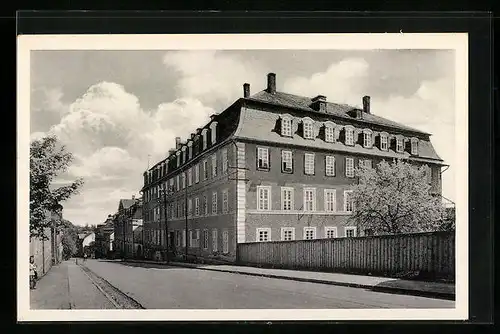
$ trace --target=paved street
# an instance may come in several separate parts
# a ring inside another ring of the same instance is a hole
[[[164,309],[168,308],[187,309],[211,309],[224,308],[229,309],[296,308],[454,308],[454,301],[376,292],[360,288],[352,288],[313,283],[249,276],[238,274],[208,271],[188,268],[173,267],[151,264],[125,264],[121,263],[95,260],[87,260],[86,266],[124,293],[133,298],[147,309]]]

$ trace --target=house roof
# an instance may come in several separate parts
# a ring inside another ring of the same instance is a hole
[[[319,112],[310,107],[313,102],[312,98],[280,92],[270,93],[265,90],[263,90],[247,98],[248,100],[274,104],[272,105],[282,106],[312,113],[316,113],[325,116],[324,112]],[[361,120],[355,119],[357,121],[372,124],[389,127],[405,131],[409,131],[422,134],[428,135],[430,134],[424,132],[401,124],[379,116],[370,113],[363,113],[363,119]],[[354,110],[359,110],[359,108],[345,104],[326,102],[327,113],[326,115],[332,115],[336,117],[351,121],[354,120],[347,112]]]
[[[136,203],[135,199],[121,199],[120,202],[120,206],[124,207],[123,208],[123,209],[127,209],[129,208]]]
[[[286,145],[293,145],[332,151],[369,155],[390,158],[410,158],[414,160],[426,161],[435,163],[442,162],[442,160],[435,151],[430,141],[421,140],[419,143],[419,153],[418,157],[412,157],[408,152],[398,153],[391,149],[384,151],[375,146],[371,148],[366,148],[358,144],[351,146],[346,145],[340,142],[329,143],[322,140],[308,140],[299,135],[295,134],[291,137],[281,136],[278,132],[270,130],[275,128],[277,120],[280,116],[279,114],[248,108],[243,108],[241,112],[240,121],[240,125],[234,135],[237,138],[273,143],[278,143]]]

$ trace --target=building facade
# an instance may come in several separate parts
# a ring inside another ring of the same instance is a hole
[[[113,252],[111,236],[114,231],[114,215],[108,215],[108,217],[104,223],[96,226],[95,233],[95,253],[94,258],[109,258],[113,257]]]
[[[133,197],[130,199],[121,199],[119,202],[118,210],[115,216],[114,225],[114,241],[115,251],[125,258],[131,258],[136,256],[136,250],[134,238],[134,230],[143,224],[142,199]]]
[[[441,193],[441,167],[445,165],[432,146],[429,134],[375,115],[370,111],[370,96],[360,97],[362,108],[328,102],[324,96],[309,98],[276,91],[276,75],[270,72],[267,78],[268,88],[251,96],[249,84],[243,85],[243,96],[220,114],[212,115],[210,123],[194,132],[184,143],[177,137],[175,147],[168,156],[144,173],[144,242],[161,247],[171,246],[176,253],[193,255],[232,261],[236,258],[236,243],[360,236],[362,232],[347,224],[347,217],[351,214],[353,206],[350,196],[351,187],[357,181],[353,170],[361,164],[372,166],[383,160],[403,159],[427,167],[427,179],[436,195]]]

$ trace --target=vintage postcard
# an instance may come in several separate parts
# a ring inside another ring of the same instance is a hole
[[[468,53],[467,34],[384,34],[97,35],[23,35],[18,37],[18,321],[201,320],[466,320],[468,313],[468,135]]]

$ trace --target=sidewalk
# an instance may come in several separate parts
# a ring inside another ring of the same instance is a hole
[[[292,270],[260,268],[230,265],[205,265],[175,262],[170,262],[169,265],[193,268],[205,270],[241,274],[247,275],[307,282],[342,286],[369,289],[375,291],[423,296],[435,298],[439,298],[455,300],[455,285],[447,283],[406,280],[393,278],[356,275],[333,273]],[[124,262],[136,262],[162,264],[167,264],[163,262],[136,260],[127,260]]]
[[[37,282],[36,289],[30,291],[30,309],[70,309],[69,281],[68,278],[68,264],[66,261],[54,266]]]

